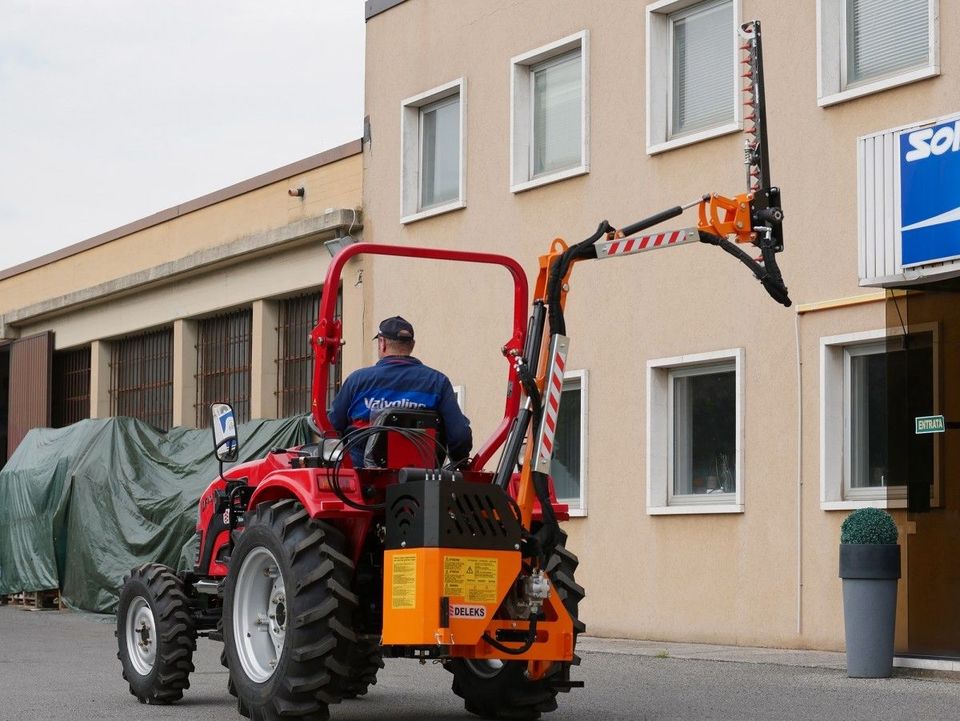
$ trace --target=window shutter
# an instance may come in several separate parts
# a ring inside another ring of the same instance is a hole
[[[847,0],[847,84],[855,83],[887,75],[927,63],[929,56],[929,0]]]
[[[677,14],[671,18],[673,47],[672,68],[672,113],[671,134],[677,135],[734,121],[734,44],[732,3],[724,2]]]

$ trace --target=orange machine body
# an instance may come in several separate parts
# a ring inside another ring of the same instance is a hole
[[[484,636],[495,638],[498,630],[522,632],[530,628],[528,619],[510,619],[503,611],[504,601],[521,572],[521,555],[519,551],[493,551],[453,548],[411,548],[385,551],[383,644],[422,647],[447,646],[449,656],[479,659],[503,658],[507,655],[486,642]],[[537,628],[537,641],[527,652],[508,656],[512,659],[532,661],[569,661],[573,658],[574,644],[573,621],[554,591],[550,592]],[[508,647],[517,647],[517,643],[505,642]]]
[[[385,562],[383,644],[429,646],[463,644],[474,645],[479,641],[519,574],[521,562],[520,551],[493,551],[455,548],[413,548],[386,551]]]

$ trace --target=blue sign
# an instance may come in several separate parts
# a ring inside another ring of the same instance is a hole
[[[943,261],[960,257],[960,120],[951,120],[940,124],[901,132],[899,138],[901,225],[901,265],[905,267]]]

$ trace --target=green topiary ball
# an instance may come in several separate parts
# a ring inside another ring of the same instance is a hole
[[[856,510],[845,519],[841,528],[841,544],[896,544],[898,539],[898,530],[891,516],[885,511],[874,508],[864,508]]]

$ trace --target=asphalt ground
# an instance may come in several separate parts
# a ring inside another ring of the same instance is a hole
[[[743,662],[671,657],[669,650],[629,652],[630,642],[609,642],[593,638],[584,643],[583,662],[574,675],[587,686],[560,696],[560,710],[544,717],[552,721],[579,719],[641,720],[668,719],[746,719],[758,721],[844,719],[869,721],[960,719],[960,681],[958,675],[896,670],[894,678],[877,680],[848,679],[841,668],[764,662]],[[90,721],[102,719],[203,721],[241,719],[226,689],[226,673],[219,663],[219,644],[200,639],[191,684],[182,702],[167,707],[139,705],[121,678],[112,618],[67,612],[26,610],[0,606],[0,721]],[[333,721],[448,721],[473,719],[450,690],[450,675],[437,664],[422,665],[410,660],[389,660],[368,696],[331,707]]]

